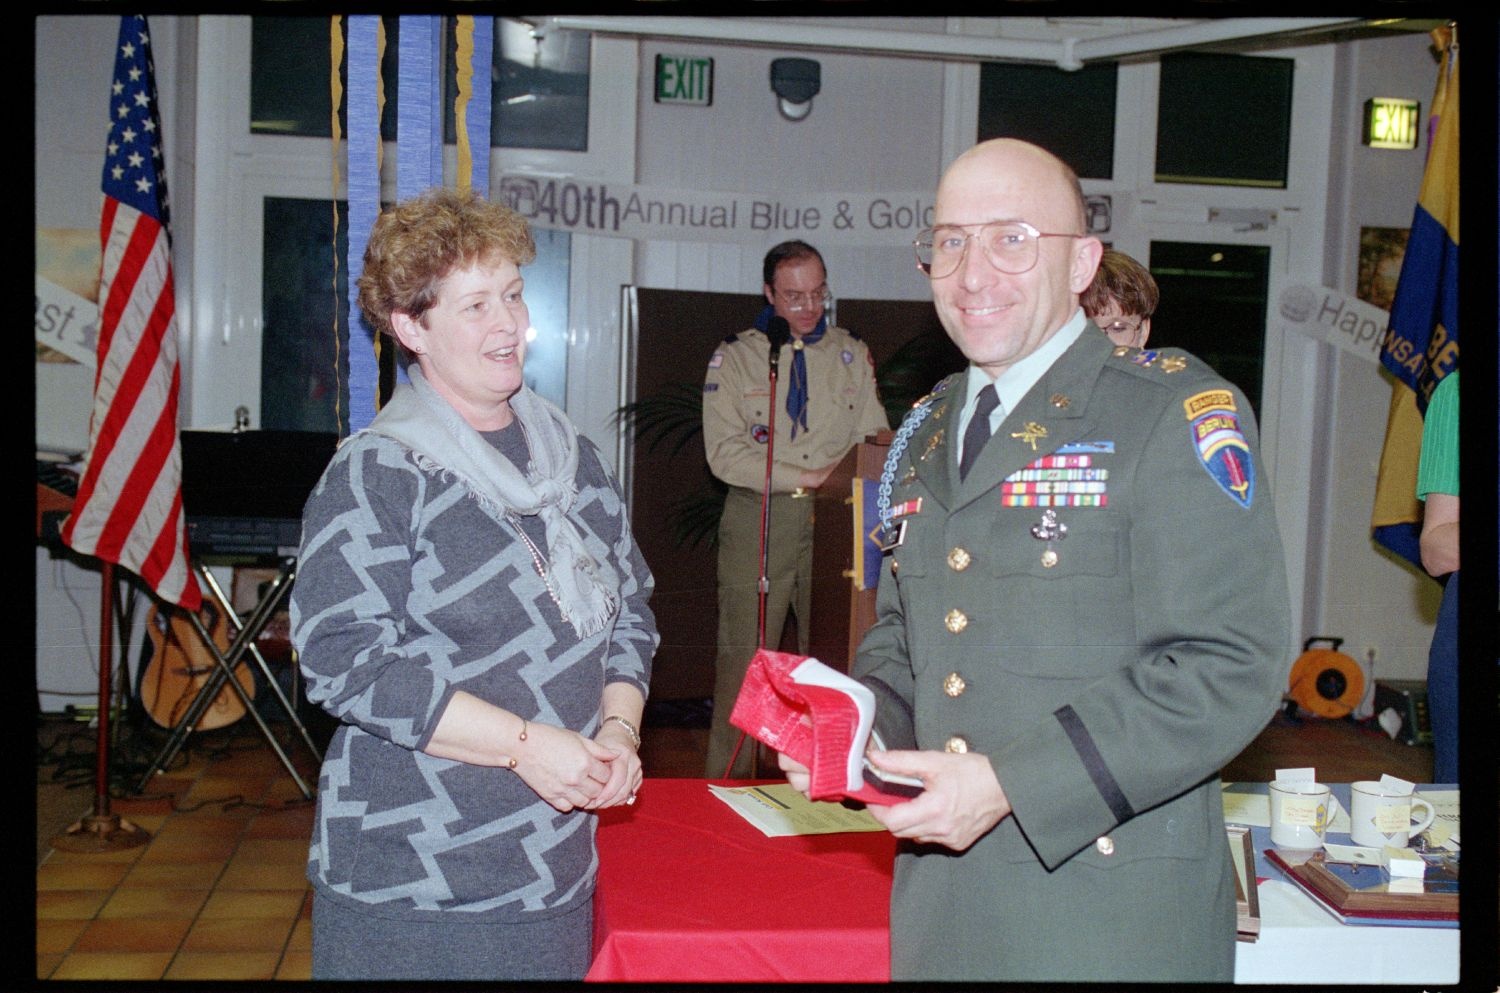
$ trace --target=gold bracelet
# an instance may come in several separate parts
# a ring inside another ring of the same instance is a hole
[[[518,736],[519,741],[526,741],[528,737],[528,724],[526,719],[522,717],[522,728]],[[513,771],[518,765],[518,760],[514,755],[507,761],[507,767]]]
[[[626,730],[630,737],[635,748],[639,750],[642,743],[640,734],[635,725],[625,718],[619,715],[609,715],[604,718],[600,725],[613,721],[618,723]]]

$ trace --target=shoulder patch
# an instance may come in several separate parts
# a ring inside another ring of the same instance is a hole
[[[913,410],[929,404],[945,393],[963,373],[949,375],[941,380],[933,387],[932,391],[915,401],[912,406]]]
[[[1189,425],[1191,441],[1200,462],[1219,488],[1244,508],[1252,506],[1255,481],[1255,469],[1249,446],[1241,429],[1233,393],[1225,389],[1211,389],[1194,394],[1183,401],[1185,415]]]

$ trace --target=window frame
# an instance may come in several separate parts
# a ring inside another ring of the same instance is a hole
[[[266,196],[326,200],[346,198],[346,161],[336,158],[329,139],[250,133],[250,16],[197,16],[191,25],[195,63],[219,70],[195,73],[192,150],[198,194],[183,190],[193,207],[187,235],[192,258],[190,319],[185,329],[182,427],[213,428],[232,426],[236,406],[249,408],[252,428],[260,425],[263,205]],[[584,378],[596,382],[600,373],[619,380],[618,296],[589,292],[593,285],[617,286],[629,281],[633,255],[628,244],[598,245],[590,243],[622,240],[576,234],[573,238],[569,300],[567,410],[584,430],[614,432],[609,419],[622,401],[613,392],[585,389]],[[490,148],[491,187],[507,172],[571,174],[630,182],[634,142],[636,110],[633,87],[590,85],[588,151]],[[595,36],[592,46],[590,78],[635,79],[635,46],[628,41]],[[395,198],[395,169],[384,169],[381,199]],[[444,150],[445,172],[451,176],[457,154],[451,145]],[[394,145],[386,143],[385,162],[394,162]],[[604,444],[607,457],[615,446]]]

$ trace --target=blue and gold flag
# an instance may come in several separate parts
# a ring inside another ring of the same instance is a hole
[[[864,480],[857,477],[852,480],[853,515],[854,526],[853,530],[855,586],[857,590],[875,590],[878,585],[882,563],[881,546],[878,539],[881,527],[878,505],[879,480]]]
[[[1438,381],[1458,368],[1459,162],[1459,83],[1456,29],[1445,26],[1432,31],[1434,42],[1444,55],[1431,107],[1428,157],[1391,313],[1391,322],[1381,353],[1382,363],[1395,377],[1372,514],[1372,536],[1382,546],[1421,568],[1419,544],[1422,510],[1415,493],[1424,411]]]

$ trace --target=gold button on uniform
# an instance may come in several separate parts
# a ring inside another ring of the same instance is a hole
[[[967,687],[966,682],[960,674],[953,672],[946,677],[943,682],[943,688],[946,695],[956,698],[964,693]]]
[[[969,751],[969,744],[966,739],[958,735],[954,735],[945,741],[944,750],[949,753],[964,754]]]
[[[1096,849],[1102,856],[1109,856],[1113,854],[1115,850],[1115,845],[1112,839],[1108,835],[1097,838],[1095,845]]]
[[[966,615],[961,611],[957,609],[949,610],[944,622],[947,629],[952,633],[957,634],[963,631],[967,627],[968,619]]]
[[[947,562],[951,569],[958,572],[964,571],[972,562],[972,556],[963,547],[955,547],[948,553]]]

